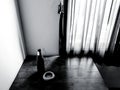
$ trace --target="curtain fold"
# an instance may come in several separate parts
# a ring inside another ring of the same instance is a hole
[[[84,51],[84,54],[86,54],[90,52],[90,51],[94,53],[98,53],[102,56],[104,56],[105,53],[108,49],[111,39],[111,38],[113,31],[117,15],[120,3],[120,0],[69,0],[68,2],[67,27],[67,39],[66,50],[68,54],[71,51],[73,51],[74,54],[78,54],[82,52],[80,51]]]

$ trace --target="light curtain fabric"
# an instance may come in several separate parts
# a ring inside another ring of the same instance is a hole
[[[67,43],[66,47],[68,54],[72,49],[76,54],[81,52],[83,50],[85,54],[89,52],[90,51],[94,52],[93,53],[97,52],[102,56],[104,56],[105,53],[108,49],[112,34],[116,19],[116,18],[118,11],[120,3],[120,0],[68,0],[68,8],[67,25]]]

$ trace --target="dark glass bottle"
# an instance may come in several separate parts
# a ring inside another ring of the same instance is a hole
[[[42,77],[45,71],[44,60],[42,56],[41,49],[38,49],[37,54],[37,68],[38,74]]]

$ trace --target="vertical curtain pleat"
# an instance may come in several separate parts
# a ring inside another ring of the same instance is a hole
[[[111,38],[109,48],[109,52],[113,54],[114,50],[115,50],[115,46],[116,44],[119,31],[120,27],[120,5],[119,7],[116,20],[113,32]]]
[[[104,55],[106,47],[104,46],[106,46],[107,32],[107,24],[109,16],[111,4],[112,2],[112,0],[107,0],[105,8],[104,7],[105,10],[103,18],[102,26],[100,35],[99,38],[100,36],[98,44],[97,49],[102,56]]]
[[[86,40],[85,49],[85,53],[89,53],[88,52],[90,48],[91,37],[93,29],[93,27],[95,16],[96,2],[96,0],[92,0],[91,3],[92,1],[91,6],[91,10],[89,11],[90,13],[89,17],[90,15],[89,19],[88,23],[89,22],[86,36]]]
[[[88,0],[77,0],[76,5],[76,9],[77,7],[76,12],[76,27],[75,25],[76,29],[75,27],[76,31],[76,35],[74,47],[75,47],[74,50],[76,53],[80,53],[80,52],[82,48],[82,39],[84,30],[83,32],[84,23],[85,15],[86,11],[85,13],[86,9],[86,1]],[[78,29],[82,28],[81,29],[81,30]]]
[[[110,43],[111,38],[113,31],[113,30],[115,23],[117,15],[117,14],[119,7],[119,2],[118,1],[120,0],[114,0],[113,3],[113,7],[111,9],[111,13],[108,25],[108,28],[107,29],[109,30],[106,44],[106,48],[107,50]]]
[[[72,1],[73,0],[69,0],[68,3],[68,10],[67,14],[68,12],[67,17],[67,39],[66,43],[67,41],[66,46],[66,50],[68,54],[70,51],[70,47],[71,43],[70,39],[71,31],[70,27],[71,25],[71,11],[72,5],[71,7]]]
[[[107,0],[100,0],[98,12],[97,22],[96,26],[96,30],[94,31],[96,31],[95,40],[95,46],[94,49],[95,47],[94,52],[97,53],[98,53],[98,46],[100,38],[101,30],[104,16],[106,3]]]
[[[86,43],[87,44],[86,42],[87,38],[88,27],[90,18],[91,7],[92,5],[92,0],[87,0],[86,4],[87,2],[87,4],[85,18],[85,25],[84,32],[83,36],[84,34],[83,39],[83,50],[87,51]]]
[[[97,25],[98,27],[98,23],[99,17],[98,19],[99,15],[99,12],[100,8],[101,0],[96,0],[95,14],[94,19],[94,20],[93,24],[94,22],[93,27],[91,38],[90,47],[89,47],[92,52],[96,51],[95,50],[95,43],[96,39],[95,41],[97,33],[97,31],[96,29],[98,29]]]

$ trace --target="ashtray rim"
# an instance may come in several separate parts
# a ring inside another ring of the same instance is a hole
[[[50,80],[54,78],[55,76],[55,74],[51,71],[46,71],[43,75],[43,79],[47,81],[48,80]],[[51,75],[51,77],[47,78],[46,75],[48,73],[52,74]]]

